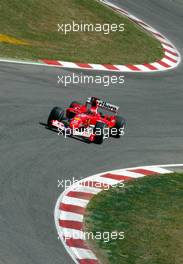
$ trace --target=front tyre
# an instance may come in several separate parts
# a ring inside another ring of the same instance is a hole
[[[126,121],[123,117],[119,116],[116,116],[116,126],[115,124],[116,131],[116,135],[113,137],[120,138],[120,136],[124,135],[124,130],[126,126]]]
[[[95,139],[94,143],[95,142],[97,144],[102,144],[104,139],[105,134],[105,130],[107,127],[107,125],[106,124],[101,122],[97,122],[94,129]]]
[[[56,120],[60,122],[63,118],[64,114],[64,110],[62,108],[58,107],[54,107],[51,111],[48,118],[47,123],[48,126],[51,127],[52,127],[52,120]]]

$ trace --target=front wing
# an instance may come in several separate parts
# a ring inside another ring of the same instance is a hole
[[[94,138],[95,134],[93,133],[93,129],[92,127],[88,127],[86,128],[82,131],[81,131],[77,128],[73,128],[73,129],[67,126],[62,122],[60,122],[56,120],[52,120],[52,126],[57,128],[58,132],[58,135],[64,135],[65,137],[72,136],[77,136],[87,138],[91,141],[94,141]]]

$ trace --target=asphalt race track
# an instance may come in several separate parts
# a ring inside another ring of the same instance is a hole
[[[59,264],[66,264],[73,263],[57,237],[53,214],[56,201],[63,189],[57,187],[57,181],[64,179],[79,179],[102,171],[141,165],[175,163],[182,163],[183,151],[183,68],[182,63],[176,70],[155,74],[125,74],[125,85],[108,87],[100,85],[72,85],[66,88],[57,84],[57,75],[72,73],[66,70],[47,67],[0,63],[0,150],[1,154],[0,165],[0,263],[5,264]],[[120,106],[121,112],[128,122],[127,134],[121,139],[111,139],[102,145],[89,144],[70,138],[66,139],[47,129],[41,123],[45,123],[50,110],[55,105],[67,107],[72,100],[85,100],[85,98],[93,95],[100,97]],[[168,37],[176,46],[183,55],[183,37],[182,33],[183,21],[183,1],[157,0],[121,0],[113,2],[127,9],[137,16],[153,26]]]

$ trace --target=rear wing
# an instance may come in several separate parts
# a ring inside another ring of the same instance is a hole
[[[119,108],[120,107],[106,102],[100,99],[93,97],[89,97],[86,102],[90,104],[91,104],[92,100],[95,99],[97,100],[98,106],[99,107],[108,111],[110,111],[116,113],[118,112]]]

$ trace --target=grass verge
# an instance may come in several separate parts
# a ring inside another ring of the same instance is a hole
[[[88,205],[85,220],[85,229],[90,232],[111,232],[116,231],[125,233],[125,240],[112,240],[106,244],[103,240],[93,240],[88,241],[95,252],[99,259],[105,259],[105,262],[101,261],[101,263],[132,264],[181,264],[183,259],[183,206],[183,174],[179,173],[151,177],[144,177],[137,180],[126,183],[124,188],[113,188],[108,191],[104,191],[95,196]]]
[[[0,42],[0,57],[7,57],[23,59],[56,59],[67,61],[97,63],[128,64],[136,64],[152,62],[163,57],[163,51],[159,42],[126,18],[114,13],[113,11],[94,0],[46,0],[42,1],[38,0],[9,0],[0,2],[0,10],[1,14],[0,19],[0,33],[26,42],[30,45],[15,45],[4,42]],[[108,23],[125,24],[125,32],[114,32],[108,35],[97,32],[89,32],[85,33],[81,32],[73,32],[66,35],[58,31],[58,24],[72,23],[72,21],[79,23],[102,23],[100,24]]]

